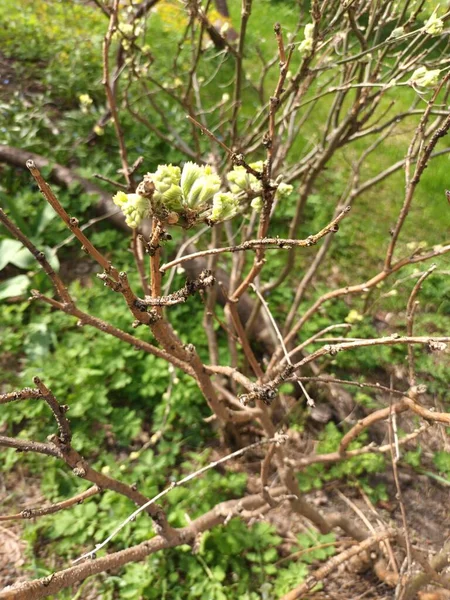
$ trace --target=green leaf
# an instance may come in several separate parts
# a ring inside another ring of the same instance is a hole
[[[19,275],[14,277],[0,283],[0,300],[12,297],[24,295],[26,293],[30,283],[29,278],[25,275]]]
[[[13,239],[4,239],[0,244],[0,270],[2,270],[6,265],[10,263],[15,264],[14,260],[19,252],[19,251],[23,250],[23,246],[21,242],[17,240]]]
[[[40,214],[36,229],[36,235],[40,235],[45,229],[49,222],[50,222],[56,217],[56,213],[50,204],[46,204]]]
[[[217,581],[221,582],[225,579],[226,575],[226,574],[222,567],[218,566],[217,566],[212,569],[212,572],[214,576],[214,577]]]
[[[433,461],[439,472],[447,474],[450,473],[450,452],[442,451],[438,451],[434,454]]]
[[[34,261],[34,256],[30,253],[28,249],[22,246],[10,261],[10,263],[22,269],[28,269],[33,266]]]
[[[58,258],[54,252],[53,253],[53,249],[48,246],[43,247],[43,251],[51,267],[56,271],[60,270],[59,269],[60,264]]]

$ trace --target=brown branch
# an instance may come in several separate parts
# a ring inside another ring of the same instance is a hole
[[[59,439],[62,444],[70,444],[72,436],[69,423],[65,415],[65,414],[69,407],[66,405],[60,405],[53,394],[37,376],[32,379],[44,400],[49,406],[53,414],[57,424],[59,432]]]
[[[48,184],[46,182],[32,160],[28,160],[26,165],[38,185],[40,190],[46,199],[61,219],[77,238],[81,242],[82,246],[102,268],[116,280],[118,280],[118,271],[103,256],[92,244],[80,229],[78,219],[69,216],[58,200]]]
[[[429,582],[433,579],[434,573],[442,570],[448,567],[448,563],[450,554],[450,542],[447,542],[439,553],[432,558],[429,564],[429,568],[423,572],[416,575],[406,584],[403,600],[412,600],[416,597],[416,593]]]
[[[110,83],[109,62],[109,50],[114,32],[117,28],[118,20],[119,0],[115,0],[110,13],[110,17],[109,26],[103,42],[103,78],[102,82],[105,88],[108,104],[111,114],[119,146],[119,150],[122,166],[122,170],[128,187],[131,191],[133,184],[130,175],[130,170],[127,157],[127,152],[124,140],[123,132],[121,128],[117,110],[116,99]]]
[[[285,442],[285,436],[277,435],[272,439],[268,440],[264,439],[249,445],[225,456],[215,461],[212,461],[207,465],[188,475],[183,478],[172,483],[166,488],[137,509],[118,525],[114,530],[101,544],[97,544],[95,549],[82,555],[73,562],[76,563],[86,558],[92,558],[94,554],[107,545],[126,525],[135,520],[138,515],[149,507],[155,504],[155,502],[171,492],[175,488],[184,485],[190,481],[202,475],[206,472],[233,459],[240,457],[247,452],[268,444],[273,444],[278,445]]]
[[[233,98],[233,111],[231,121],[231,145],[233,148],[237,140],[238,132],[238,116],[240,111],[243,73],[243,63],[247,26],[250,17],[252,6],[252,0],[241,0],[241,22],[239,34],[239,40],[237,53],[235,61],[234,91]]]
[[[446,244],[438,249],[423,254],[417,253],[399,260],[398,262],[393,265],[389,271],[381,271],[370,279],[360,284],[343,287],[326,293],[316,300],[312,306],[304,312],[302,316],[292,328],[285,338],[285,345],[290,344],[296,335],[307,321],[315,314],[324,303],[335,298],[366,292],[373,288],[378,284],[386,279],[391,275],[406,266],[412,264],[425,261],[450,252],[450,244]],[[268,368],[268,372],[279,360],[282,352],[280,347],[274,353]]]
[[[31,441],[9,438],[5,436],[0,436],[0,446],[15,448],[19,450],[40,453],[62,459],[72,470],[73,474],[94,484],[100,488],[114,491],[128,498],[140,506],[147,504],[149,500],[137,490],[135,486],[130,486],[103,473],[92,468],[87,462],[70,443],[70,432],[67,421],[64,416],[65,407],[61,406],[53,395],[39,379],[35,377],[35,382],[40,392],[51,407],[60,431],[60,436],[53,435],[49,436],[47,444]],[[174,530],[168,525],[165,515],[159,506],[153,504],[146,506],[145,510],[152,518],[159,533],[170,538]]]
[[[42,516],[55,513],[81,503],[85,500],[97,494],[101,491],[97,484],[88,489],[66,500],[60,502],[54,503],[49,506],[40,508],[25,508],[19,513],[4,516],[0,516],[0,521],[32,519]]]
[[[346,455],[347,449],[351,442],[357,438],[363,431],[375,423],[388,418],[392,412],[399,413],[408,410],[407,402],[401,401],[393,405],[373,412],[364,418],[359,420],[344,436],[341,441],[339,447],[339,452],[341,455]]]
[[[289,67],[290,62],[295,46],[291,46],[287,58],[285,52],[282,29],[280,23],[274,24],[274,30],[276,37],[278,49],[280,74],[274,93],[270,98],[269,107],[269,119],[268,130],[263,139],[263,143],[267,149],[267,166],[266,175],[268,180],[270,180],[272,169],[272,165],[275,153],[275,124],[276,114],[280,104],[280,97],[283,91],[284,86]]]
[[[437,265],[433,265],[424,273],[423,273],[414,286],[409,297],[407,304],[406,316],[407,328],[407,336],[413,336],[413,328],[415,312],[418,305],[416,298],[424,281],[435,269]],[[409,383],[410,387],[414,387],[416,383],[415,379],[414,358],[413,346],[409,344],[408,349],[409,377]]]
[[[14,448],[20,452],[33,452],[62,459],[64,454],[52,443],[46,443],[38,442],[16,438],[11,438],[0,434],[0,447]]]
[[[60,164],[54,162],[40,155],[18,148],[0,144],[0,161],[20,168],[25,168],[26,162],[31,159],[38,169],[49,169],[50,171],[48,176],[49,180],[59,185],[69,187],[75,184],[81,186],[84,192],[99,199],[94,209],[101,215],[108,214],[111,221],[117,227],[129,233],[129,228],[126,224],[123,214],[113,203],[110,195],[89,180],[82,177],[72,170]]]
[[[265,505],[259,493],[244,498],[223,502],[217,505],[213,509],[194,520],[186,527],[175,530],[175,535],[170,539],[166,539],[159,535],[136,546],[95,559],[83,563],[36,580],[17,584],[13,587],[0,592],[0,600],[40,600],[91,576],[111,569],[115,570],[128,563],[142,561],[148,556],[161,550],[188,543],[193,543],[197,535],[225,522],[234,516],[239,516],[245,511],[254,510]],[[284,488],[279,488],[272,493],[278,495],[285,492]]]
[[[225,306],[225,314],[230,317],[237,334],[245,356],[247,359],[253,371],[257,378],[262,378],[264,374],[262,369],[254,354],[249,342],[248,337],[238,314],[236,304],[230,301]]]
[[[186,373],[192,376],[193,372],[189,365],[185,362],[172,355],[165,350],[161,349],[122,330],[103,320],[82,311],[75,306],[69,306],[65,305],[45,296],[36,290],[32,290],[32,297],[38,300],[45,302],[54,308],[75,317],[79,320],[79,325],[89,325],[97,329],[115,337],[136,348],[149,354],[151,354],[172,364]]]
[[[324,454],[314,454],[303,457],[290,462],[298,469],[302,469],[313,464],[331,464],[342,461],[344,459],[348,459],[370,453],[379,454],[384,454],[390,452],[391,447],[389,443],[381,446],[377,446],[372,442],[363,447],[350,450],[346,450],[344,456],[338,449],[337,451]],[[404,445],[414,439],[429,428],[430,424],[425,424],[418,428],[418,429],[402,438],[398,442],[399,446]]]
[[[450,79],[450,73],[447,74],[436,89],[423,115],[409,148],[406,162],[407,184],[407,189],[403,205],[393,231],[390,243],[387,250],[385,262],[385,270],[389,271],[391,268],[392,260],[397,241],[404,223],[409,212],[415,190],[427,165],[431,155],[436,145],[440,138],[446,135],[450,127],[450,115],[447,116],[441,126],[435,131],[430,140],[422,149],[418,158],[414,172],[413,177],[409,179],[409,166],[417,139],[422,132],[428,119],[429,115],[438,95],[442,88]]]
[[[38,250],[22,232],[8,217],[4,211],[0,208],[0,220],[12,235],[24,245],[30,252],[41,266],[52,282],[56,291],[64,303],[69,305],[73,302],[71,297],[60,277],[53,269],[46,258],[44,253]]]
[[[351,208],[345,207],[337,216],[318,233],[308,236],[308,238],[300,240],[276,238],[265,238],[254,240],[249,240],[238,245],[221,248],[214,248],[182,256],[164,265],[159,269],[163,272],[187,261],[206,256],[230,252],[231,253],[245,251],[256,248],[269,247],[266,249],[291,249],[293,247],[310,247],[314,245],[321,239],[328,234],[337,232],[339,228],[339,224],[348,213]],[[270,246],[274,246],[274,248],[270,248]]]
[[[329,559],[327,563],[315,571],[307,578],[305,582],[300,585],[283,596],[280,600],[299,600],[310,590],[316,585],[321,582],[333,571],[337,570],[338,567],[346,562],[351,558],[361,553],[382,541],[395,537],[396,533],[395,529],[387,529],[376,534],[364,540],[357,545],[345,550],[339,554]]]

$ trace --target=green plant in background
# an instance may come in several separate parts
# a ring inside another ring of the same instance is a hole
[[[339,481],[344,482],[351,487],[361,487],[374,503],[388,498],[386,484],[382,482],[375,483],[369,476],[385,471],[385,457],[380,454],[364,454],[346,459],[330,466],[319,464],[310,465],[298,474],[299,487],[304,491],[323,488],[326,483],[332,481]],[[333,422],[328,422],[320,437],[320,441],[317,447],[317,453],[324,454],[338,450],[343,434]],[[349,450],[360,448],[366,444],[369,436],[365,433],[349,445]]]

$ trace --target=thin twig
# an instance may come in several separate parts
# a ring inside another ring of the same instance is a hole
[[[256,442],[232,453],[227,455],[216,461],[213,461],[204,467],[190,474],[178,481],[174,482],[168,487],[153,498],[137,509],[130,515],[118,526],[111,533],[102,543],[96,545],[94,550],[86,553],[73,561],[74,564],[86,558],[90,558],[97,552],[104,547],[129,523],[135,520],[138,515],[175,488],[185,484],[197,477],[221,464],[238,457],[248,451],[274,442],[279,443],[285,440],[281,435],[274,438],[263,440]]]
[[[418,302],[416,302],[416,298],[425,279],[436,269],[436,265],[432,265],[417,281],[412,290],[408,300],[406,313],[407,331],[407,336],[412,336],[413,334],[414,317]],[[414,364],[414,354],[412,346],[408,346],[409,379],[410,387],[413,387],[416,383]]]
[[[300,240],[275,238],[265,238],[253,240],[249,240],[239,245],[208,249],[179,257],[172,261],[162,266],[160,270],[163,272],[187,261],[206,256],[230,252],[232,253],[236,252],[247,251],[254,248],[269,247],[266,249],[289,249],[293,247],[310,247],[314,245],[327,234],[337,232],[340,221],[349,213],[349,208],[345,207],[340,214],[321,230],[317,233]]]

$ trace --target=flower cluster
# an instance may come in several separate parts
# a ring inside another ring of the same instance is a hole
[[[416,69],[411,76],[410,81],[413,85],[420,87],[433,87],[437,85],[439,79],[440,69],[430,70],[423,66]]]
[[[443,20],[436,15],[436,10],[430,17],[426,22],[424,26],[424,31],[430,35],[434,36],[442,33],[444,26]]]
[[[313,47],[313,36],[314,26],[311,22],[305,26],[304,31],[304,39],[299,45],[298,49],[301,54],[306,58],[311,55]]]
[[[227,178],[231,192],[238,194],[245,191],[245,195],[252,197],[251,205],[254,210],[260,212],[263,205],[263,201],[260,195],[262,191],[262,183],[256,176],[250,173],[242,166],[236,166],[232,171],[227,174]],[[282,200],[288,197],[294,188],[290,185],[278,181],[273,183],[277,188],[275,196],[275,200]],[[263,167],[263,162],[259,161],[248,165],[254,170],[262,173]]]
[[[124,213],[127,224],[132,228],[137,228],[145,217],[154,215],[164,223],[175,224],[188,228],[200,221],[213,224],[231,219],[241,210],[241,200],[252,199],[251,206],[256,210],[261,210],[263,203],[261,196],[262,184],[260,180],[241,166],[234,167],[227,175],[230,192],[221,192],[221,179],[209,165],[202,166],[192,162],[187,162],[182,169],[171,164],[158,166],[155,172],[146,174],[133,195],[119,192],[113,197],[113,201]],[[273,182],[277,187],[276,198],[284,198],[292,192],[292,186],[280,182]],[[260,161],[250,166],[262,173],[263,163]]]
[[[81,111],[82,112],[86,114],[88,111],[93,102],[93,99],[86,93],[87,94],[83,94],[79,95],[79,100]]]
[[[148,200],[138,194],[126,194],[125,192],[119,191],[113,198],[113,202],[120,208],[125,216],[125,220],[128,226],[134,229],[138,227],[142,221],[149,213],[149,209]]]

